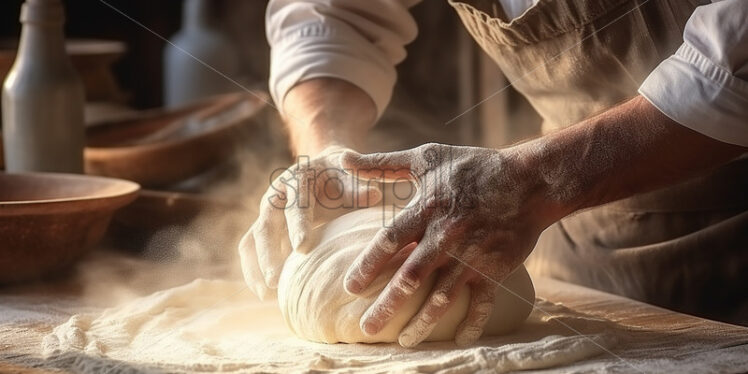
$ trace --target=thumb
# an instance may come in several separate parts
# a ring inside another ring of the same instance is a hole
[[[374,179],[388,181],[392,181],[400,179],[412,179],[413,175],[411,168],[413,157],[411,149],[406,151],[388,152],[382,153],[362,154],[352,151],[346,151],[341,156],[341,167],[359,179],[369,180]]]

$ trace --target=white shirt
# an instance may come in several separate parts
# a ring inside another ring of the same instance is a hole
[[[286,94],[295,84],[311,78],[332,77],[347,81],[359,87],[373,99],[380,115],[389,102],[396,79],[395,66],[406,57],[405,46],[417,36],[417,26],[409,10],[418,0],[270,0],[266,15],[267,36],[271,47],[270,91],[280,111]],[[652,72],[639,89],[640,93],[662,112],[682,125],[723,142],[748,146],[748,0],[713,0],[713,4],[698,7],[689,20],[684,31],[684,43],[675,54],[664,61]],[[519,16],[539,0],[499,0],[510,19]]]

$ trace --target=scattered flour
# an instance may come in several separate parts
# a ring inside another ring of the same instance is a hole
[[[518,330],[509,335],[484,338],[472,347],[460,348],[449,342],[424,343],[417,349],[404,349],[395,344],[323,344],[304,341],[295,337],[286,326],[275,301],[260,301],[251,294],[243,282],[199,279],[188,284],[158,292],[103,311],[98,314],[76,315],[57,327],[43,339],[42,348],[46,360],[77,360],[76,370],[85,373],[95,373],[104,368],[110,373],[133,372],[133,366],[167,368],[175,372],[221,371],[246,371],[281,372],[305,370],[345,371],[354,368],[366,372],[378,372],[392,370],[408,372],[445,370],[457,372],[469,372],[482,369],[502,372],[520,369],[535,369],[564,365],[596,355],[616,344],[617,336],[608,321],[593,319],[539,299],[535,305],[552,316],[535,310]],[[582,335],[572,332],[567,326],[579,331]]]

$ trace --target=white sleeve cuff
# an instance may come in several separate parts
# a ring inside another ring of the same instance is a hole
[[[272,47],[271,55],[270,92],[280,112],[283,113],[283,100],[290,89],[300,82],[314,78],[328,77],[344,80],[359,87],[370,96],[376,106],[378,119],[388,105],[396,79],[396,71],[393,65],[380,50],[370,42],[341,22],[328,21],[324,23],[318,22],[308,22],[288,30],[284,30],[285,35]]]
[[[686,42],[674,54],[664,61],[648,76],[639,89],[639,93],[667,116],[682,125],[707,136],[723,142],[748,147],[748,82],[737,78],[726,69],[716,64]]]

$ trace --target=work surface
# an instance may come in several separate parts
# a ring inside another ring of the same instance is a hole
[[[132,258],[103,252],[86,259],[87,269],[97,268],[99,272],[55,282],[55,286],[43,285],[7,288],[0,292],[0,372],[43,372],[60,370],[75,372],[208,372],[366,371],[453,372],[532,370],[547,372],[660,372],[667,373],[748,372],[748,329],[680,314],[613,295],[549,279],[534,279],[538,297],[533,314],[517,332],[509,336],[485,338],[472,347],[459,348],[449,343],[428,343],[412,351],[393,345],[328,345],[305,342],[295,338],[285,326],[274,301],[260,302],[238,281],[210,280],[180,281],[181,286],[151,295],[128,294],[133,287],[139,288],[144,274],[167,279],[170,271],[157,266],[145,267]],[[112,283],[104,275],[114,272],[134,279],[126,285]],[[105,306],[116,301],[119,307],[104,311]],[[103,292],[111,298],[92,297]]]

